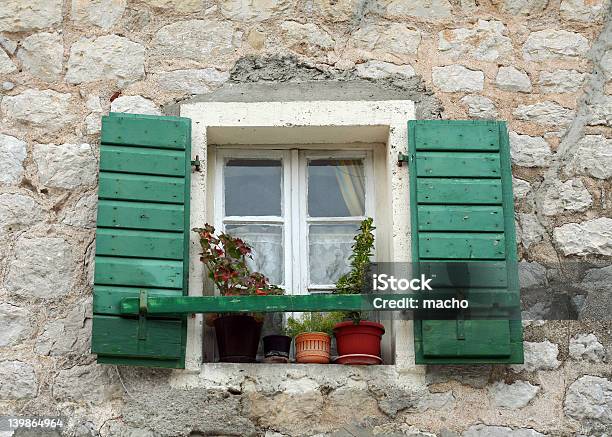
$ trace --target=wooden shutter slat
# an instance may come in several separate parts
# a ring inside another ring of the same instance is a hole
[[[106,200],[100,199],[98,205],[98,214],[97,223],[98,227],[112,227],[130,229],[156,230],[167,231],[183,231],[185,214],[183,205],[155,204],[140,202],[130,202]]]
[[[508,273],[505,261],[485,260],[462,266],[467,270],[465,275],[459,278],[450,271],[446,260],[427,260],[420,263],[420,271],[429,277],[434,277],[432,283],[436,288],[441,287],[481,287],[502,288],[507,287],[508,283],[507,279]]]
[[[498,127],[496,122],[488,122],[466,123],[459,121],[445,121],[438,124],[435,129],[423,129],[415,133],[416,146],[416,150],[499,150],[499,142]]]
[[[500,162],[498,153],[483,153],[475,152],[471,153],[451,152],[428,152],[416,152],[417,168],[417,176],[428,177],[477,177],[481,178],[490,177],[500,177]]]
[[[147,259],[121,258],[98,256],[96,260],[95,279],[95,283],[106,285],[122,285],[147,287],[172,288],[182,288],[183,284],[182,274],[182,262],[165,260]]]
[[[103,126],[100,143],[122,145],[129,147],[150,147],[168,149],[184,150],[190,145],[190,133],[185,128],[185,118],[171,117],[148,116],[140,114],[124,114],[112,113],[107,117],[103,117]]]
[[[166,176],[176,176],[183,177],[185,174],[184,155],[184,151],[180,150],[161,150],[136,147],[130,147],[102,144],[100,148],[100,171],[108,171]]]
[[[184,255],[183,250],[183,237],[182,233],[175,233],[135,230],[114,229],[100,228],[96,234],[96,254],[103,255],[125,257],[138,257],[143,258],[150,257],[152,253],[157,258],[175,260],[182,260]]]
[[[503,209],[499,206],[433,205],[418,205],[418,222],[420,231],[503,231],[504,226],[503,217]]]
[[[419,204],[502,204],[502,188],[500,179],[466,179],[420,178],[416,181],[417,189],[415,195]]]
[[[457,341],[457,321],[451,320],[424,320],[422,330],[430,338],[423,344],[423,354],[426,356],[455,358],[460,357],[468,358],[505,357],[509,356],[511,352],[509,325],[507,321],[501,320],[486,320],[488,329],[482,330],[483,326],[481,321],[468,320],[461,322],[464,335],[469,338],[477,337],[480,342]]]
[[[505,242],[503,233],[443,233],[419,232],[419,257],[422,259],[477,259],[481,260],[492,259],[505,259]]]
[[[171,203],[182,204],[184,200],[184,195],[185,189],[184,178],[144,175],[140,175],[104,172],[100,174],[99,181],[100,185],[98,197],[102,199],[109,199],[166,203]]]
[[[99,354],[111,356],[123,356],[127,355],[136,358],[178,359],[181,355],[181,334],[182,324],[180,320],[170,320],[148,319],[146,323],[147,336],[154,337],[156,341],[139,341],[139,323],[138,319],[111,317],[103,315],[94,315],[94,322],[97,331],[92,347]]]

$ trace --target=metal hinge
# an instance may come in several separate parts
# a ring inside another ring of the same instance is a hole
[[[191,166],[195,167],[195,171],[199,172],[201,167],[201,162],[198,155],[196,155],[195,160],[191,160]]]
[[[398,156],[398,161],[397,163],[400,168],[403,164],[404,163],[409,163],[409,155],[403,153],[399,153]]]

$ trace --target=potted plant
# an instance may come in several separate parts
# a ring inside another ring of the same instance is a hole
[[[336,324],[333,329],[336,339],[338,354],[337,363],[344,364],[382,364],[381,353],[381,338],[385,331],[384,326],[379,323],[366,320],[367,316],[363,311],[344,312],[344,318],[349,319]],[[360,225],[359,232],[355,237],[350,258],[351,264],[351,270],[337,280],[335,294],[358,294],[366,291],[366,280],[374,243],[373,224],[373,218],[365,218]]]
[[[314,313],[307,313],[300,319],[289,317],[287,324],[287,330],[290,336],[295,337],[295,349],[296,361],[299,363],[311,363],[326,364],[330,362],[331,336],[334,326],[339,319],[336,313],[329,313],[325,314],[313,312]]]
[[[199,235],[202,248],[201,260],[207,268],[209,277],[223,296],[254,295],[265,296],[271,294],[282,294],[282,289],[269,283],[269,279],[259,272],[251,272],[246,264],[247,257],[251,257],[251,249],[243,240],[224,233],[215,234],[215,228],[207,223],[203,228],[194,229]],[[255,362],[263,321],[263,317],[250,314],[225,314],[214,317],[213,322],[221,362]]]

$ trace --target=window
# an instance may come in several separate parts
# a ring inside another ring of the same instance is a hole
[[[350,150],[266,149],[254,150],[218,147],[216,153],[214,205],[216,227],[245,240],[253,247],[253,258],[250,267],[267,275],[273,283],[280,285],[291,294],[320,293],[330,292],[338,278],[348,271],[348,258],[351,252],[352,242],[360,223],[365,217],[374,215],[372,150]]]

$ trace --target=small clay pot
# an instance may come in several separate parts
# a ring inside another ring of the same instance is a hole
[[[309,363],[326,364],[330,362],[331,337],[327,334],[322,332],[310,332],[298,334],[295,338],[296,361],[299,363]]]

